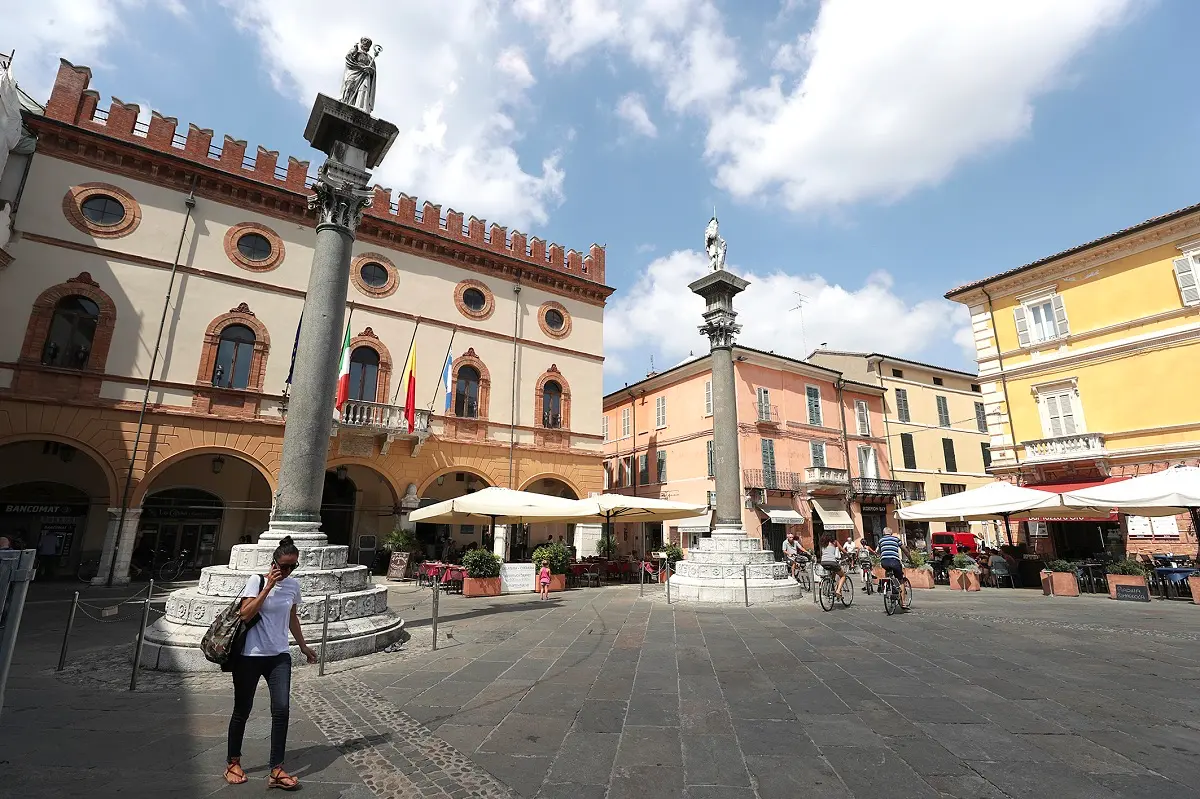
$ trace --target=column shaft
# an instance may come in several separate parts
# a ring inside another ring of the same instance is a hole
[[[736,389],[731,347],[713,347],[710,357],[712,373],[715,477],[716,485],[716,516],[714,534],[729,533],[741,535],[742,520],[739,446],[737,424]]]

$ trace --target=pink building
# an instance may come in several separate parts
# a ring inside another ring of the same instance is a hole
[[[873,541],[885,525],[897,530],[895,499],[904,486],[891,480],[883,412],[884,388],[846,380],[839,371],[743,346],[734,346],[744,531],[778,554],[787,531],[798,532],[807,548],[824,531],[835,531],[841,541],[851,534]],[[695,359],[604,396],[605,490],[711,505],[715,503],[712,456],[713,429],[711,375],[708,356]],[[646,528],[646,549],[651,550],[665,540],[676,541],[686,548],[710,531],[711,515]],[[617,544],[623,552],[641,551],[641,530],[637,524],[614,524]]]

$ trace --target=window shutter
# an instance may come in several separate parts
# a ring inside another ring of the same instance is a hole
[[[810,442],[810,453],[813,467],[826,467],[826,462],[825,457],[826,455],[824,442]]]
[[[863,446],[858,449],[860,476],[864,478],[873,479],[877,478],[878,474],[876,465],[875,452],[873,448],[867,446]]]
[[[1025,308],[1022,306],[1016,306],[1013,310],[1019,346],[1026,347],[1030,345],[1030,338]]]
[[[711,440],[706,441],[707,459],[707,472],[709,478],[715,476],[715,456],[714,441]]]
[[[1059,437],[1063,435],[1062,421],[1060,416],[1059,405],[1059,398],[1055,395],[1050,395],[1046,397],[1047,410],[1050,423],[1050,433],[1051,437]]]
[[[1062,435],[1068,436],[1076,434],[1076,428],[1073,416],[1073,400],[1071,394],[1064,394],[1059,396],[1059,410],[1061,417],[1062,431]]]
[[[988,427],[986,415],[986,411],[984,403],[978,402],[974,403],[977,425],[978,430],[983,433],[988,433]]]
[[[606,415],[602,417],[602,433],[604,442],[609,440],[609,417]]]
[[[657,461],[656,465],[657,469],[657,483],[663,483],[667,482],[667,453],[661,450],[657,452]]]
[[[713,406],[712,383],[711,381],[705,381],[705,415],[713,415]]]
[[[943,427],[950,427],[951,423],[947,398],[937,394],[936,401],[939,421],[939,425]]]
[[[774,444],[773,440],[767,439],[761,439],[762,464],[763,472],[775,472],[775,461]]]
[[[1190,256],[1185,256],[1174,260],[1174,267],[1175,275],[1184,306],[1188,306],[1200,304],[1200,287],[1197,283],[1195,260]]]
[[[905,469],[917,469],[913,435],[909,433],[901,433],[901,439],[903,460]]]
[[[896,389],[895,392],[897,409],[899,420],[903,422],[907,422],[911,421],[907,392],[905,389]]]
[[[981,449],[983,464],[985,469],[991,467],[991,461],[990,444],[981,441]]]
[[[865,401],[856,401],[856,411],[858,430],[859,435],[870,436],[870,423],[868,406]]]
[[[644,453],[638,456],[638,484],[644,485],[649,483],[649,477],[648,454]]]
[[[957,466],[953,440],[948,438],[942,438],[945,463],[946,472],[957,472]]]
[[[806,394],[808,414],[808,424],[821,427],[822,421],[820,402],[820,389],[814,386],[806,387]]]
[[[1052,304],[1054,312],[1055,322],[1056,334],[1061,337],[1069,335],[1069,325],[1062,296],[1057,294],[1052,297]]]

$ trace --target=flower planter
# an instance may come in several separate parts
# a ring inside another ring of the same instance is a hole
[[[975,572],[965,571],[957,569],[949,569],[950,589],[972,592],[977,592],[981,590],[980,583],[980,575]]]
[[[550,575],[549,592],[558,592],[566,590],[566,574],[552,574]],[[540,592],[540,584],[535,573],[535,581],[534,592]]]
[[[1074,573],[1070,572],[1055,572],[1043,571],[1040,576],[1044,595],[1051,596],[1079,596],[1078,582]]]
[[[487,578],[478,578],[466,577],[463,581],[463,597],[484,597],[499,596],[501,593],[501,577]]]
[[[933,589],[935,585],[934,580],[934,575],[932,569],[926,568],[904,568],[904,574],[912,588]]]
[[[1106,576],[1110,598],[1116,600],[1116,591],[1117,587],[1122,585],[1142,587],[1148,589],[1148,585],[1145,577],[1140,575],[1108,574]]]

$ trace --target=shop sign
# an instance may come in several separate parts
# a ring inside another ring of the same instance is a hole
[[[41,504],[3,503],[3,515],[25,515],[48,516],[78,517],[87,515],[90,506],[83,504]]]
[[[860,505],[862,513],[882,513],[886,514],[888,509],[887,505],[869,504],[862,504]]]
[[[170,521],[175,520],[220,520],[223,513],[223,508],[219,506],[214,507],[204,506],[187,506],[177,507],[157,505],[145,505],[143,509],[142,520]]]

